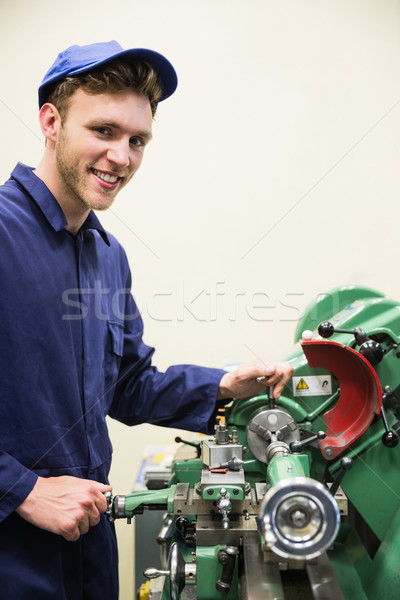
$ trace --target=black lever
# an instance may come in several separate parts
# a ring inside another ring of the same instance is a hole
[[[398,434],[391,430],[390,429],[387,420],[384,407],[382,402],[381,411],[381,415],[384,425],[386,431],[382,436],[382,442],[385,446],[389,448],[393,448],[397,446],[399,442],[399,438]],[[382,398],[382,401],[387,397],[385,393]]]
[[[351,469],[352,465],[352,459],[348,457],[344,457],[343,459],[342,457],[340,464],[341,464],[341,468],[339,473],[337,477],[332,484],[330,490],[330,491],[333,497],[336,493],[346,472]]]
[[[274,410],[276,408],[274,395],[273,394],[273,386],[269,386],[268,390],[269,408],[270,410]]]
[[[381,361],[384,355],[384,350],[379,343],[369,338],[366,332],[360,328],[356,328],[353,330],[335,328],[331,322],[322,322],[318,327],[318,334],[324,338],[329,338],[335,333],[344,333],[353,334],[356,342],[360,347],[358,351],[365,358],[369,361],[371,365],[376,365]]]
[[[193,447],[196,448],[197,456],[198,459],[201,455],[201,450],[200,445],[193,442],[186,441],[181,438],[182,437],[177,436],[176,438],[175,436],[175,442],[178,443],[183,443],[185,444]]]
[[[226,594],[230,591],[235,567],[236,557],[239,553],[237,546],[228,546],[219,550],[218,557],[218,562],[223,565],[221,577],[217,580],[216,585],[217,592],[218,591]]]
[[[312,435],[301,441],[295,441],[291,442],[289,446],[292,453],[301,453],[306,446],[317,440],[321,440],[325,438],[326,437],[326,433],[324,431],[320,431]]]

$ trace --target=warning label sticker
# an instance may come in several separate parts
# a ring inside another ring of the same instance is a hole
[[[293,392],[294,396],[332,395],[332,379],[331,375],[326,375],[310,376],[294,376],[292,380],[293,382]]]

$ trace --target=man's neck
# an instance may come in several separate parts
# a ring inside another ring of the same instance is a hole
[[[48,169],[46,157],[45,155],[35,170],[33,171],[36,176],[44,182],[59,204],[66,218],[68,224],[65,229],[74,235],[78,233],[90,212],[90,209],[85,209],[70,198],[68,193],[62,189],[62,185],[57,175],[57,170],[49,168]]]

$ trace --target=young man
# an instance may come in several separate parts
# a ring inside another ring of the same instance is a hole
[[[142,342],[143,323],[130,292],[130,272],[124,251],[115,239],[105,232],[93,211],[107,209],[140,166],[145,148],[152,136],[152,120],[158,103],[173,93],[178,82],[172,65],[159,53],[142,49],[123,50],[116,42],[71,47],[59,55],[39,87],[40,125],[46,140],[44,155],[35,171],[19,163],[0,191],[0,286],[2,401],[2,418],[0,422],[0,579],[2,597],[34,600],[118,598],[116,542],[112,526],[105,517],[111,450],[105,419],[107,414],[129,425],[145,422],[205,432],[211,432],[218,400],[252,395],[272,384],[277,398],[293,372],[286,363],[256,361],[242,366],[233,373],[196,366],[175,366],[162,373],[150,364],[153,350]],[[262,384],[256,382],[257,376],[267,376]]]

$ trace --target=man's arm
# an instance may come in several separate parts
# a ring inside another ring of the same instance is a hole
[[[16,510],[20,516],[34,525],[53,533],[61,535],[68,541],[76,541],[83,534],[87,533],[90,527],[98,524],[101,514],[107,510],[107,502],[103,492],[112,491],[111,486],[94,481],[67,476],[45,478],[38,477],[37,482],[28,496]]]
[[[258,394],[267,387],[273,386],[274,398],[278,399],[293,374],[293,368],[288,362],[279,362],[268,360],[256,360],[241,365],[234,371],[224,374],[220,382],[217,399],[234,398],[245,398]],[[260,377],[264,377],[262,381],[256,381]]]

